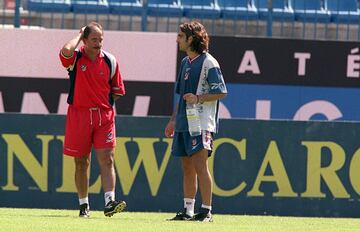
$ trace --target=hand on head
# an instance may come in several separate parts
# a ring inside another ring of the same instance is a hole
[[[83,37],[85,29],[87,26],[85,26],[81,28],[79,32],[81,35],[81,37]]]

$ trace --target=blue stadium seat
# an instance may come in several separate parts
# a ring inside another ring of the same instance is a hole
[[[218,5],[216,4],[215,0],[181,0],[181,2],[184,12],[184,16],[190,18],[220,18],[220,9]]]
[[[143,5],[141,1],[139,0],[108,0],[109,2],[110,9],[110,13],[114,14],[125,15],[141,15],[143,11]]]
[[[360,19],[360,15],[357,3],[357,0],[327,0],[327,9],[330,11],[331,15],[331,20],[335,22],[359,23]]]
[[[72,4],[72,9],[74,13],[87,13],[102,14],[106,14],[110,12],[109,6],[107,0],[71,0]]]
[[[172,16],[181,17],[183,13],[182,7],[179,1],[180,0],[148,0],[148,14],[152,16]]]
[[[253,5],[253,0],[218,0],[219,5],[222,13],[222,17],[226,19],[257,19],[258,17],[258,13],[256,8],[254,4]]]
[[[27,3],[27,10],[31,11],[40,12],[60,12],[65,13],[70,12],[71,8],[71,0],[28,0]]]
[[[322,0],[289,0],[295,12],[295,19],[299,21],[306,21],[325,22],[329,22],[330,20],[330,12],[326,10],[322,4]]]
[[[273,0],[272,3],[272,8],[273,8],[272,12],[272,16],[274,20],[282,20],[291,21],[295,20],[295,16],[294,11],[291,6],[287,0]],[[257,7],[260,19],[264,19],[268,18],[269,13],[268,10],[268,0],[255,0],[255,4]]]

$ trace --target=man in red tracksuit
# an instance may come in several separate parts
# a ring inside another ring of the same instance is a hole
[[[68,70],[70,81],[70,88],[67,101],[69,105],[66,120],[64,150],[64,154],[74,157],[75,163],[75,182],[78,193],[80,208],[80,217],[89,217],[89,202],[88,195],[89,181],[88,170],[91,159],[91,150],[93,146],[99,163],[101,174],[101,181],[104,192],[105,204],[104,215],[111,216],[116,213],[123,211],[126,206],[126,202],[115,200],[115,188],[114,151],[116,143],[114,113],[113,104],[116,99],[125,94],[125,88],[120,73],[118,64],[114,56],[107,52],[102,50],[103,38],[103,30],[101,25],[95,22],[92,22],[81,29],[79,34],[64,45],[59,54],[62,65]],[[80,49],[76,49],[82,40],[83,45]]]

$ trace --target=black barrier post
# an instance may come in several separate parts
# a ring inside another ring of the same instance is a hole
[[[147,31],[147,20],[148,6],[148,2],[149,1],[145,0],[143,2],[143,9],[141,23],[141,31]]]
[[[16,0],[15,5],[15,13],[14,22],[14,26],[15,28],[19,28],[20,26],[20,0]]]
[[[268,0],[268,13],[267,28],[267,35],[268,37],[272,37],[272,15],[273,11],[272,0]]]

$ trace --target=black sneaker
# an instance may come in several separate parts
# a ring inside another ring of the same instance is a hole
[[[213,220],[211,212],[209,209],[200,208],[200,212],[194,215],[193,219],[194,221],[205,222],[213,222]]]
[[[123,211],[124,210],[126,206],[126,202],[124,201],[119,201],[113,200],[115,201],[111,201],[105,206],[104,211],[104,215],[110,217],[114,215],[115,213],[119,213]]]
[[[177,213],[176,216],[170,219],[167,220],[171,221],[189,221],[193,219],[193,216],[191,216],[186,213],[186,209],[183,210],[185,211],[179,212]]]
[[[79,217],[83,217],[87,218],[90,217],[90,213],[89,208],[87,203],[83,203],[85,204],[81,204],[80,207]]]

